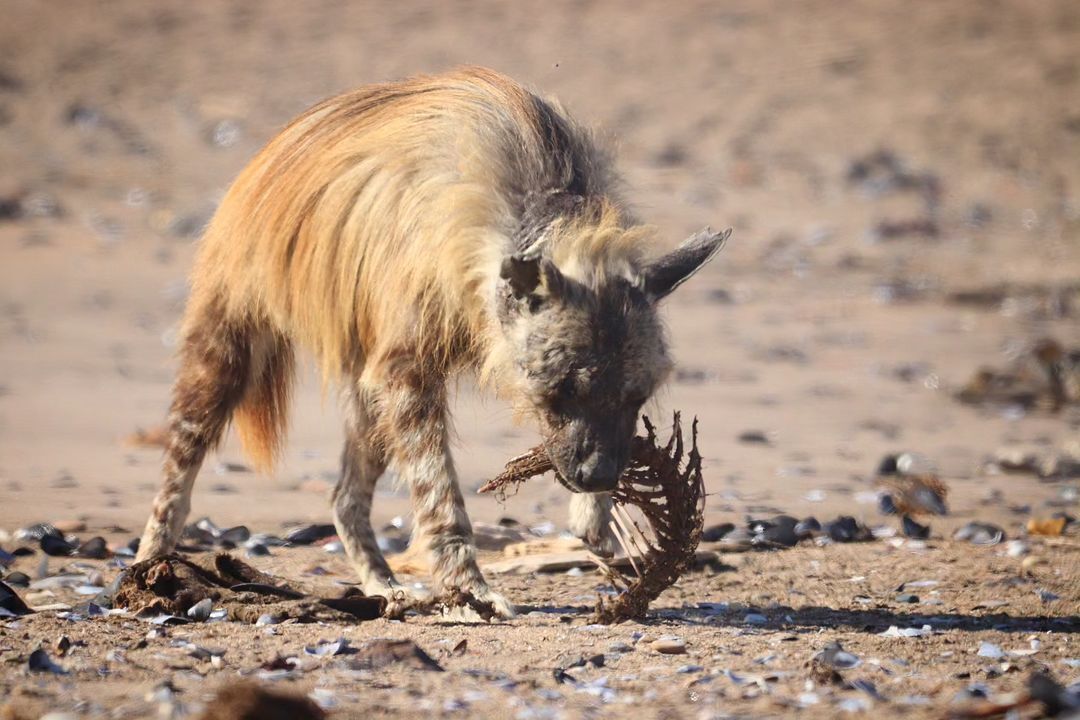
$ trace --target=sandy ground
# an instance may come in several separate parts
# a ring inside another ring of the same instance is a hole
[[[973,519],[994,522],[1018,538],[1029,518],[1076,512],[1076,480],[986,473],[984,461],[1000,449],[1076,450],[1080,413],[968,408],[950,396],[981,365],[1005,365],[1018,348],[1047,335],[1077,347],[1080,300],[1048,312],[1020,296],[986,309],[948,302],[949,293],[1005,283],[1051,290],[1080,278],[1080,10],[1074,2],[792,3],[549,2],[535,8],[501,3],[45,3],[10,0],[0,28],[0,529],[10,532],[34,522],[77,519],[115,543],[137,535],[157,484],[158,451],[124,444],[132,431],[160,424],[168,399],[176,328],[197,233],[233,176],[276,128],[320,97],[364,83],[471,62],[495,67],[557,96],[580,117],[613,132],[637,207],[672,243],[706,223],[736,228],[725,253],[671,299],[665,312],[680,371],[650,411],[658,419],[675,409],[700,417],[710,524],[785,512],[827,519],[841,512],[885,524],[865,495],[882,454],[909,449],[933,461],[951,487],[952,516],[935,521],[930,542],[817,547],[725,556],[729,570],[692,573],[659,601],[656,621],[605,628],[589,628],[587,609],[604,583],[599,575],[492,576],[493,583],[536,613],[490,627],[445,626],[429,618],[341,627],[212,625],[176,628],[138,648],[149,626],[127,617],[72,624],[48,613],[0,624],[0,693],[36,711],[51,708],[88,716],[137,717],[197,708],[212,689],[282,652],[300,655],[306,668],[274,684],[317,694],[339,716],[416,712],[526,717],[590,716],[634,710],[648,716],[832,714],[841,710],[941,716],[959,691],[979,681],[996,697],[1022,686],[1031,666],[1046,666],[1062,681],[1076,681],[1080,603],[1076,534],[1028,541],[1029,559],[949,540],[954,529]],[[193,516],[276,534],[287,523],[325,522],[341,439],[338,411],[308,376],[298,396],[286,462],[272,478],[234,469],[244,461],[231,438],[207,464],[195,493]],[[505,504],[469,493],[537,438],[494,399],[477,396],[466,377],[457,398],[458,464],[474,520],[565,525],[565,491],[536,480]],[[411,637],[446,666],[447,673],[348,670],[341,659],[313,660],[301,648],[337,637]],[[855,676],[872,680],[881,694],[809,686],[805,661],[833,639],[864,659]],[[250,561],[301,584],[312,563],[332,571],[319,582],[350,579],[342,558],[302,548]],[[911,178],[933,177],[934,192],[848,179],[855,163],[884,148],[897,156]],[[30,675],[25,660],[39,642],[51,647],[62,633],[87,642],[60,660],[69,675]],[[606,666],[568,671],[576,681],[556,683],[560,655],[602,653]],[[407,499],[386,488],[375,506],[377,526],[408,513]],[[218,665],[189,657],[182,640],[229,648]],[[689,656],[653,654],[648,641],[665,634],[685,639]],[[1009,651],[1029,649],[1036,638],[1037,653],[993,660],[975,655],[983,640]],[[933,223],[936,232],[889,237],[889,223]],[[925,624],[935,629],[929,637],[891,639],[876,633]],[[896,603],[900,584],[924,580],[918,605]],[[166,676],[180,690],[173,702],[146,694]],[[768,445],[739,442],[748,429],[767,433]],[[39,554],[11,567],[37,577]],[[764,626],[744,621],[755,610],[767,616]]]

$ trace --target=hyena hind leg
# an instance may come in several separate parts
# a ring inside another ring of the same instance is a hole
[[[385,455],[374,435],[374,409],[369,392],[361,388],[345,392],[344,405],[346,415],[345,440],[341,464],[341,475],[333,493],[332,504],[335,527],[366,594],[383,596],[392,603],[396,598],[407,599],[410,593],[398,583],[380,550],[372,527],[370,517],[375,486],[387,467]]]
[[[173,551],[189,512],[193,484],[207,452],[217,445],[233,412],[243,397],[251,371],[251,343],[254,329],[249,325],[223,321],[221,311],[212,306],[189,318],[180,353],[180,365],[173,389],[173,397],[168,420],[168,436],[163,465],[163,483],[156,497],[140,543],[137,559],[142,560]]]
[[[612,503],[610,493],[572,493],[569,505],[569,529],[577,537],[586,543],[593,552],[603,557],[613,557],[616,548],[614,535],[610,525],[611,521]]]

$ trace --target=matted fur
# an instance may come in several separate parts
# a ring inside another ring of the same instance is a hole
[[[653,231],[636,223],[617,194],[607,151],[556,104],[542,99],[503,75],[479,67],[448,73],[371,86],[324,101],[294,120],[253,159],[228,191],[201,242],[182,330],[181,364],[174,389],[163,481],[139,549],[140,560],[172,550],[188,512],[192,485],[206,452],[217,444],[228,421],[234,421],[247,453],[263,470],[270,470],[284,442],[296,347],[312,353],[326,383],[341,386],[348,419],[341,478],[333,499],[334,523],[368,591],[393,596],[399,589],[378,549],[369,523],[372,494],[379,476],[391,462],[414,498],[415,540],[428,544],[437,587],[459,587],[510,615],[510,605],[488,589],[477,567],[472,532],[448,449],[447,383],[452,373],[469,368],[539,417],[561,445],[551,451],[557,462],[576,465],[582,487],[611,488],[643,398],[652,393],[670,366],[654,305],[712,256],[727,236],[706,231],[650,266],[642,259]],[[602,521],[608,502],[600,496],[576,504],[590,528]],[[527,288],[505,269],[509,260],[534,270],[521,276],[537,281]],[[555,406],[564,400],[585,409],[573,417]]]

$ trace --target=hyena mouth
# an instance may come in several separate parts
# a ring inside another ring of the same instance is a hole
[[[583,493],[585,490],[573,483],[563,476],[558,470],[554,470],[554,474],[557,481],[565,488],[571,492],[576,493]]]

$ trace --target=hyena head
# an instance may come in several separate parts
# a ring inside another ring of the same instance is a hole
[[[505,259],[500,273],[501,321],[519,372],[518,402],[534,409],[545,433],[547,450],[562,481],[574,492],[612,491],[629,462],[630,448],[640,410],[672,368],[656,305],[709,260],[719,250],[730,233],[714,233],[707,230],[690,238],[672,253],[639,267],[628,266],[625,273],[596,273],[586,282],[567,274],[542,254],[517,253]]]

